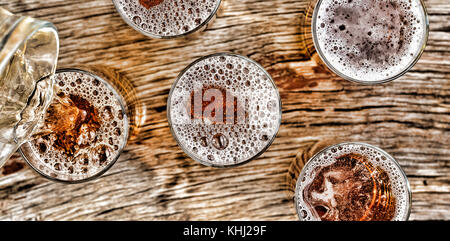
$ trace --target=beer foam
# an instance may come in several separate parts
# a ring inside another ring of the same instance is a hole
[[[155,36],[166,37],[171,37],[187,33],[196,29],[206,22],[210,20],[211,16],[215,14],[220,4],[221,0],[205,0],[201,1],[193,0],[165,0],[155,6],[153,6],[148,9],[140,4],[138,0],[114,0],[117,9],[122,16],[124,18],[135,28],[144,33]]]
[[[392,190],[393,195],[395,198],[395,213],[392,220],[406,220],[409,215],[410,198],[408,182],[401,168],[395,160],[388,154],[375,147],[360,143],[342,143],[327,148],[323,150],[310,159],[302,170],[297,181],[295,197],[297,212],[300,219],[304,221],[315,220],[320,220],[312,209],[305,200],[304,194],[304,190],[311,184],[319,170],[324,167],[329,166],[337,161],[337,158],[347,154],[358,154],[364,157],[374,167],[379,167],[388,175]],[[332,192],[333,188],[327,187],[321,195],[324,197],[335,197],[336,193]],[[370,175],[374,177],[375,173]]]
[[[77,181],[86,179],[94,176],[100,173],[109,167],[116,159],[125,145],[128,137],[128,120],[120,101],[117,92],[103,81],[86,72],[67,70],[69,71],[58,72],[53,76],[55,83],[55,93],[57,93],[49,109],[50,110],[54,105],[68,101],[66,97],[70,95],[80,97],[90,103],[97,112],[100,122],[99,127],[95,130],[83,131],[83,125],[80,129],[80,135],[77,140],[77,144],[74,148],[76,152],[72,155],[67,153],[55,144],[56,141],[60,141],[55,133],[50,130],[46,121],[49,118],[50,112],[47,113],[37,132],[33,141],[27,142],[22,150],[28,161],[35,169],[47,176],[64,181]]]
[[[275,137],[281,123],[281,110],[279,93],[269,74],[260,66],[252,61],[241,56],[224,54],[217,54],[200,59],[195,62],[182,73],[172,87],[171,93],[168,100],[168,115],[174,137],[185,152],[194,159],[206,165],[215,166],[230,166],[246,162],[261,154],[271,143]],[[202,90],[206,85],[221,89],[240,100],[244,104],[247,115],[244,122],[212,124],[205,120],[192,119],[186,104],[190,102],[192,92]]]
[[[315,33],[315,42],[324,57],[331,67],[344,75],[356,80],[367,82],[373,82],[382,81],[397,76],[409,68],[419,56],[427,35],[427,23],[425,13],[420,0],[322,0],[315,10],[316,21],[312,28]]]

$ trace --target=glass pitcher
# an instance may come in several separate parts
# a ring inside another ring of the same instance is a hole
[[[53,79],[48,77],[55,73],[59,49],[59,40],[56,28],[52,23],[24,16],[15,15],[0,7],[0,168],[16,150],[19,146],[30,138],[37,124],[42,118],[53,96]]]

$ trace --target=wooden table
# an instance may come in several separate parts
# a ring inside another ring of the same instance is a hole
[[[81,64],[90,64],[116,69],[133,83],[139,100],[145,105],[146,118],[138,136],[131,141],[117,163],[102,178],[84,184],[68,185],[51,182],[31,170],[17,154],[0,171],[0,219],[5,220],[297,220],[292,198],[295,177],[305,160],[323,146],[340,141],[362,141],[381,147],[394,156],[407,173],[413,193],[411,220],[450,219],[450,2],[446,0],[426,0],[430,23],[430,34],[427,48],[417,65],[403,77],[390,83],[372,86],[359,85],[341,79],[329,73],[308,57],[302,39],[300,20],[305,14],[308,0],[226,0],[217,18],[204,33],[185,39],[161,40],[148,38],[129,27],[120,17],[110,0],[82,1],[50,0],[46,1],[26,0],[0,0],[0,5],[14,13],[33,16],[53,22],[59,30],[61,42],[59,67],[71,67]],[[283,102],[282,126],[274,143],[261,157],[242,166],[229,169],[217,169],[203,166],[187,157],[177,145],[169,130],[166,114],[166,101],[171,86],[179,72],[192,61],[204,55],[225,51],[247,56],[258,62],[269,71],[278,86]]]

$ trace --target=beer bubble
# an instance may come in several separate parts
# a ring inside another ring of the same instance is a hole
[[[201,137],[200,140],[200,145],[204,147],[207,147],[208,146],[207,137]]]
[[[104,120],[106,121],[110,121],[114,119],[114,117],[113,108],[110,106],[107,106],[103,107],[102,115]]]
[[[91,80],[94,86],[100,86],[101,82],[97,79],[93,79]]]
[[[90,156],[93,162],[96,163],[101,166],[105,165],[111,156],[113,152],[112,148],[106,145],[102,144],[101,144],[97,146],[91,151],[91,152]]]
[[[139,16],[134,16],[133,18],[133,22],[138,25],[141,24],[142,20]]]
[[[212,139],[212,145],[218,150],[224,150],[228,145],[228,139],[225,135],[221,133],[218,133],[214,135]]]
[[[42,142],[38,144],[38,148],[40,153],[43,154],[47,151],[47,144],[43,142]]]
[[[261,140],[264,141],[268,141],[269,139],[268,135],[264,134],[261,136]]]
[[[53,166],[56,171],[60,171],[61,169],[61,164],[59,163],[55,163],[54,166]]]
[[[119,110],[119,114],[118,112],[117,117],[119,120],[123,120],[124,115],[123,114],[122,110]]]
[[[213,160],[214,162],[214,156],[210,154],[208,156],[207,154],[207,159],[212,162]]]
[[[274,100],[269,100],[267,103],[267,110],[271,112],[279,111],[278,110],[277,102]]]

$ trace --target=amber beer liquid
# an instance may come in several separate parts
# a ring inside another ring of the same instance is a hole
[[[379,148],[363,143],[342,143],[324,149],[309,160],[301,172],[296,186],[295,203],[300,220],[345,221],[376,221],[407,220],[410,212],[411,196],[408,180],[401,168],[394,158]]]
[[[204,57],[197,60],[183,70],[173,85],[168,100],[168,118],[172,133],[179,145],[189,157],[205,165],[216,167],[229,167],[245,163],[262,154],[270,145],[274,139],[279,128],[281,120],[281,105],[278,91],[269,74],[257,63],[245,57],[233,54],[221,53]]]
[[[55,96],[47,111],[42,122],[32,140],[22,145],[20,150],[26,161],[39,173],[52,180],[73,183],[90,180],[99,176],[107,170],[115,163],[127,141],[128,135],[128,120],[123,99],[107,81],[92,73],[78,69],[59,69],[52,78],[55,83]]]
[[[428,35],[428,19],[422,0],[318,0],[312,18],[312,29],[314,45],[320,57],[331,70],[345,79],[366,84],[373,84],[386,82],[398,78],[408,71],[418,60],[424,49]]]

